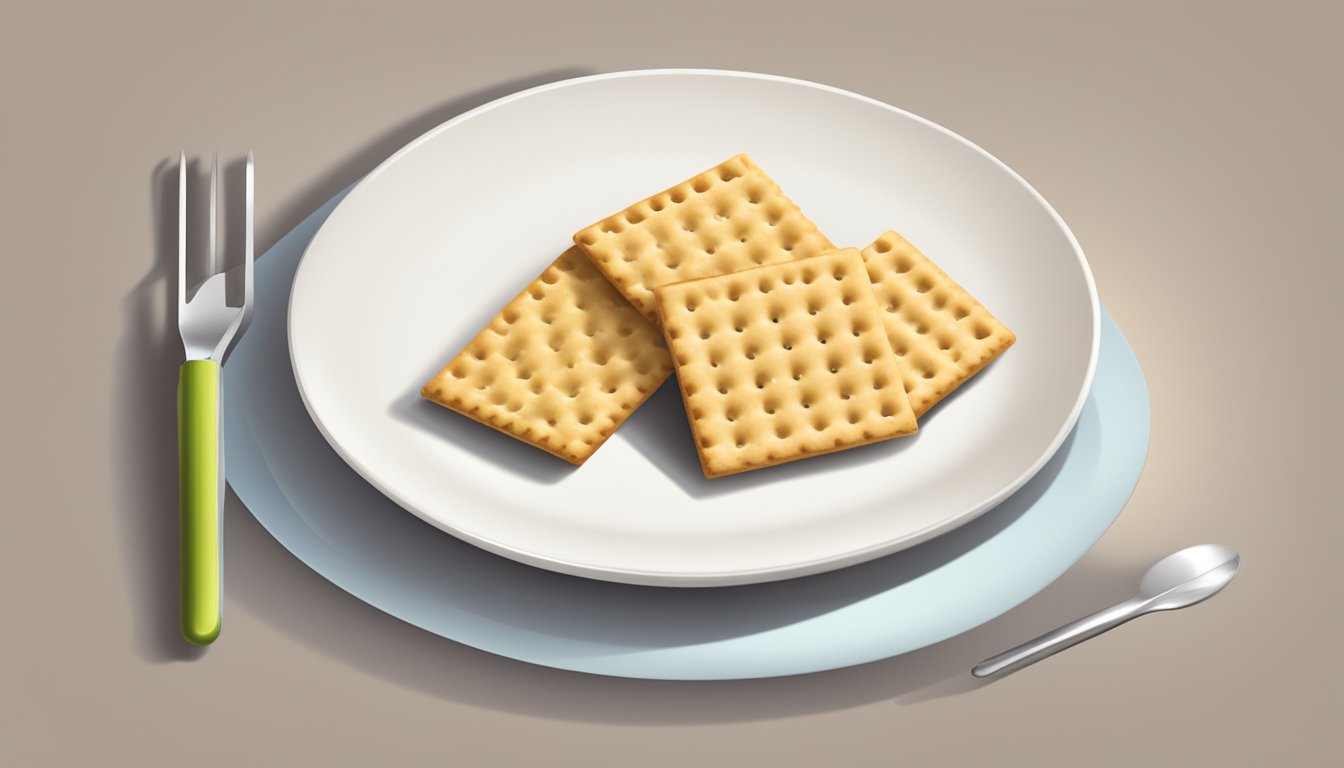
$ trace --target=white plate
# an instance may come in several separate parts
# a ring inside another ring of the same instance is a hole
[[[825,571],[902,549],[966,523],[1025,483],[1054,453],[1078,418],[1096,366],[1100,311],[1090,271],[1074,237],[1048,204],[1018,176],[986,152],[937,125],[866,97],[802,81],[736,72],[663,69],[580,78],[520,92],[455,118],[409,144],[364,179],[332,213],[306,251],[295,278],[289,317],[290,351],[300,394],[320,431],[354,470],[403,507],[467,541],[509,557],[553,570],[615,581],[672,586],[709,586],[767,581]],[[669,384],[580,469],[418,398],[419,387],[589,223],[743,150],[751,154],[835,243],[861,246],[889,227],[909,237],[1019,335],[1010,352],[922,420],[919,435],[718,480],[703,479],[678,398]]]

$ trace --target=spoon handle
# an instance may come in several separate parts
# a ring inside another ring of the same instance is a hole
[[[1019,669],[1102,633],[1142,614],[1147,602],[1137,596],[1073,622],[990,658],[972,667],[972,674],[979,678],[988,677],[1010,669]]]

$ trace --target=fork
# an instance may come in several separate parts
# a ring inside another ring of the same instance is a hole
[[[210,190],[209,235],[205,278],[189,301],[187,295],[186,210],[186,152],[181,153],[179,166],[178,321],[185,354],[178,385],[178,418],[181,556],[180,627],[184,638],[195,645],[208,645],[218,637],[221,625],[220,575],[221,561],[221,519],[225,480],[220,422],[220,373],[225,357],[245,331],[251,319],[254,301],[253,261],[254,162],[250,151],[247,156],[245,178],[244,288],[242,306],[229,306],[226,299],[226,274],[216,262],[218,165],[217,154],[212,162]]]

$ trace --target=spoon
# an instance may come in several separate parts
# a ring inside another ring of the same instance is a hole
[[[1151,567],[1143,577],[1136,595],[1115,605],[1069,624],[977,664],[972,670],[974,677],[985,678],[1008,670],[1022,668],[1147,613],[1182,608],[1203,601],[1220,591],[1236,575],[1241,558],[1234,549],[1214,544],[1203,544],[1184,549],[1168,556]]]

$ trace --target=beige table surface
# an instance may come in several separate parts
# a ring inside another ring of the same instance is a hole
[[[574,0],[547,5],[420,3],[5,3],[0,15],[0,249],[4,259],[0,576],[0,765],[1246,765],[1327,765],[1344,744],[1344,674],[1341,670],[1341,333],[1344,17],[1337,3],[788,3],[597,3]],[[1103,299],[1137,350],[1152,390],[1153,436],[1147,469],[1125,514],[1074,570],[1018,610],[965,635],[898,659],[802,678],[704,684],[625,681],[540,669],[459,646],[393,620],[327,584],[271,540],[235,499],[226,510],[226,628],[219,644],[197,655],[175,641],[175,369],[180,353],[169,307],[173,226],[162,174],[178,150],[257,151],[258,254],[318,205],[413,137],[469,107],[529,85],[586,73],[663,66],[735,68],[798,76],[858,91],[922,114],[976,141],[1022,173],[1058,208],[1088,252]],[[981,657],[1126,594],[1150,561],[1204,540],[1232,544],[1244,553],[1243,574],[1210,603],[1142,620],[993,685],[974,686],[964,671]]]

